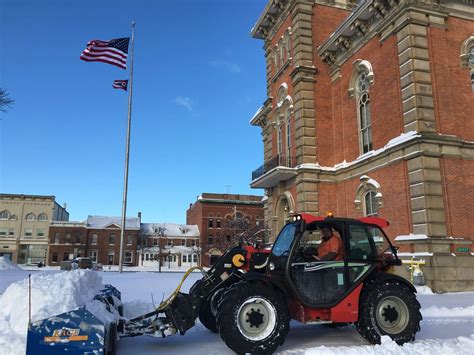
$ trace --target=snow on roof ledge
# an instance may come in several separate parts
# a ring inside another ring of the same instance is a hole
[[[395,241],[400,241],[417,240],[425,240],[430,238],[427,235],[423,234],[411,234],[409,235],[405,235],[397,236],[395,239]]]

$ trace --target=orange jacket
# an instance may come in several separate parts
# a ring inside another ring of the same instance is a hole
[[[322,258],[329,253],[333,252],[336,253],[336,257],[332,260],[342,260],[343,258],[342,247],[342,242],[340,238],[333,234],[327,241],[322,240],[321,244],[318,248],[318,258]]]

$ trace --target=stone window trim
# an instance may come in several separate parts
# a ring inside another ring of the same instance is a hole
[[[41,213],[38,217],[38,221],[43,221],[41,222],[47,221],[48,217],[45,213]]]
[[[460,55],[461,67],[465,68],[469,68],[470,66],[469,60],[470,52],[471,48],[474,47],[474,34],[473,34],[462,43],[461,48]],[[470,69],[474,70],[474,67]]]
[[[369,81],[369,87],[373,85],[375,81],[374,78],[374,74],[372,66],[370,62],[366,60],[358,59],[353,62],[354,68],[351,77],[349,85],[348,93],[350,98],[355,98],[357,90],[358,81],[360,74],[365,72],[366,76]]]
[[[360,176],[360,183],[357,189],[355,198],[354,203],[356,210],[364,212],[365,210],[364,203],[365,205],[365,196],[371,191],[375,192],[375,197],[377,210],[383,207],[383,195],[381,189],[381,185],[375,180],[366,175]]]
[[[28,221],[35,221],[36,217],[35,214],[31,213],[28,213],[25,218],[27,222]]]

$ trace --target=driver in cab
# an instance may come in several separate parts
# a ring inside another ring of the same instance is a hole
[[[322,240],[316,252],[316,255],[313,255],[313,258],[318,261],[337,261],[343,259],[342,250],[342,241],[338,236],[334,234],[332,228],[329,226],[322,226],[321,228]]]

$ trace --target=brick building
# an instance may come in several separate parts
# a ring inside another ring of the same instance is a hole
[[[46,260],[48,245],[48,234],[50,222],[56,220],[67,221],[69,218],[69,214],[66,210],[66,206],[61,206],[56,202],[55,196],[12,194],[0,194],[0,256],[9,258],[13,263],[24,264],[36,264],[40,262],[44,264]]]
[[[141,223],[140,240],[138,249],[139,257],[139,265],[142,266],[163,269],[187,269],[191,267],[200,265],[200,237],[199,230],[197,225],[185,225],[170,223]]]
[[[200,235],[201,256],[202,266],[210,266],[228,249],[232,246],[236,245],[241,239],[250,242],[265,239],[264,213],[263,208],[262,196],[248,195],[202,193],[187,211],[187,224],[194,224],[199,227]]]
[[[121,217],[89,216],[85,222],[64,222],[56,221],[52,222],[49,231],[49,254],[48,261],[49,265],[55,266],[59,265],[61,261],[69,260],[77,257],[90,257],[93,261],[106,265],[118,265],[120,252],[121,221]],[[127,218],[124,240],[124,257],[123,261],[124,265],[137,266],[138,262],[137,245],[140,228],[140,217],[134,217],[132,218]]]
[[[252,37],[263,40],[266,60],[267,99],[251,120],[251,124],[261,127],[264,145],[264,165],[253,173],[251,187],[267,189],[266,219],[275,234],[284,223],[289,211],[294,210],[323,215],[330,210],[337,215],[354,217],[377,215],[387,218],[392,224],[386,229],[390,236],[413,234],[427,237],[426,251],[449,253],[451,247],[445,243],[447,237],[474,239],[474,0],[369,0],[363,1],[341,0],[270,0],[252,30]],[[469,255],[469,248],[459,248]]]
[[[262,127],[265,165],[254,172],[252,187],[267,189],[267,218],[276,231],[283,224],[286,211],[293,209],[323,215],[328,209],[340,215],[357,216],[378,214],[391,220],[390,234],[395,235],[411,232],[436,237],[451,236],[473,238],[474,172],[474,95],[470,77],[474,58],[474,28],[472,0],[451,1],[367,0],[354,6],[355,1],[285,0],[270,0],[252,31],[254,38],[264,39],[267,64],[267,99],[250,123]]]

